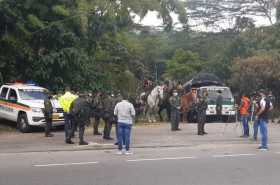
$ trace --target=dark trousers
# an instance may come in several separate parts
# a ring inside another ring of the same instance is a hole
[[[45,135],[49,135],[51,131],[52,125],[52,118],[50,118],[49,116],[45,118],[46,123],[45,128]]]
[[[119,121],[118,126],[118,149],[121,150],[122,150],[124,144],[126,149],[128,152],[130,148],[130,138],[132,125],[124,123],[120,123]]]
[[[97,116],[93,118],[95,119],[93,126],[93,134],[97,134],[100,132],[98,130],[100,122],[100,118],[101,117]]]
[[[80,143],[83,142],[84,142],[84,134],[85,128],[85,124],[80,124],[79,127],[79,139]]]
[[[65,135],[65,139],[66,141],[70,141],[74,131],[74,125],[73,127],[72,122],[71,115],[68,113],[64,113],[65,124],[64,127]]]
[[[110,138],[110,135],[112,127],[113,121],[109,119],[105,119],[104,121],[105,123],[104,127],[103,136],[105,138]]]
[[[198,126],[197,124],[198,128],[198,134],[204,134],[205,132],[204,128],[206,120],[206,115],[205,111],[198,111],[198,119],[197,117],[198,121]]]
[[[172,108],[171,113],[171,121],[170,119],[171,123],[171,129],[172,131],[177,130],[179,129],[180,113],[178,109]]]

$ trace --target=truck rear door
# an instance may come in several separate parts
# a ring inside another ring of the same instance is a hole
[[[8,110],[7,101],[7,97],[9,89],[8,87],[2,87],[0,93],[0,117],[2,118],[9,119],[7,118],[8,116]]]
[[[7,112],[8,116],[8,119],[13,121],[17,121],[18,111],[19,111],[18,100],[18,95],[15,89],[11,88],[10,89],[8,93],[8,98],[7,96],[9,111]]]

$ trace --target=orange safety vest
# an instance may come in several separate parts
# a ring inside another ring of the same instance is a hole
[[[241,100],[242,104],[240,108],[240,114],[243,115],[249,115],[249,112],[248,112],[250,105],[250,101],[248,97],[243,96]]]

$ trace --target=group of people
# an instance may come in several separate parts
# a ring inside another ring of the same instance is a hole
[[[253,140],[257,140],[258,135],[258,131],[260,128],[261,138],[261,144],[258,149],[262,150],[266,150],[268,149],[267,140],[268,142],[268,137],[267,124],[269,120],[269,113],[273,108],[274,97],[271,92],[267,92],[263,90],[261,90],[257,93],[255,93],[250,99],[247,95],[243,95],[241,99],[240,107],[239,108],[240,112],[240,116],[243,127],[243,135],[240,137],[247,138],[250,136],[250,132],[249,121],[253,122]]]
[[[208,105],[208,94],[207,90],[203,90],[202,92],[196,92],[195,95],[195,101],[193,102],[195,109],[197,113],[197,134],[200,135],[204,135],[208,134],[205,132],[206,112]],[[177,89],[173,90],[173,93],[169,100],[171,107],[171,115],[170,119],[171,123],[171,130],[174,131],[180,131],[179,124],[179,123],[181,119],[182,100],[180,94],[179,94]]]
[[[96,92],[93,94],[86,93],[77,95],[72,93],[68,88],[63,95],[58,98],[58,101],[64,112],[65,126],[65,143],[69,144],[73,144],[72,138],[74,137],[75,131],[79,130],[79,145],[89,145],[84,139],[85,126],[89,124],[92,118],[94,118],[93,131],[93,135],[103,135],[103,139],[108,140],[113,140],[111,133],[112,125],[116,124],[116,135],[119,154],[127,153],[129,155],[130,136],[132,125],[135,119],[136,114],[134,105],[129,102],[127,95],[118,93],[115,96],[113,93],[105,92]],[[262,136],[261,145],[258,149],[264,150],[268,150],[267,141],[267,125],[269,113],[273,108],[273,97],[270,93],[266,93],[262,90],[250,98],[245,95],[242,96],[239,108],[241,120],[243,124],[243,133],[242,137],[246,138],[249,137],[249,120],[254,121],[254,139],[257,140],[259,127]],[[205,132],[206,112],[208,105],[208,93],[206,89],[203,89],[196,92],[193,104],[197,115],[197,134],[202,136],[208,133]],[[176,88],[172,90],[172,94],[168,100],[171,110],[170,119],[172,131],[180,131],[179,124],[182,118],[181,115],[182,97],[180,85]],[[51,131],[53,110],[51,100],[53,96],[49,95],[44,102],[45,107],[44,112],[46,122],[45,133],[45,137],[52,137]],[[221,91],[217,91],[216,109],[217,115],[221,115],[222,105],[223,100]],[[99,126],[101,118],[104,122],[104,127],[103,134],[99,132]],[[123,145],[125,145],[125,152],[123,150]]]
[[[108,92],[106,93],[97,92],[93,95],[89,93],[86,93],[77,95],[71,92],[68,88],[63,95],[58,98],[58,102],[63,109],[65,122],[64,131],[65,129],[65,143],[69,144],[73,144],[72,138],[75,136],[75,131],[79,130],[79,145],[89,145],[84,139],[85,126],[90,123],[91,118],[94,118],[93,131],[93,135],[102,135],[98,130],[101,118],[104,122],[103,138],[107,140],[112,140],[114,139],[110,136],[113,123],[116,124],[116,134],[117,142],[114,144],[118,145],[120,155],[121,153],[130,154],[129,148],[130,144],[130,136],[132,123],[134,122],[135,116],[135,111],[134,106],[128,101],[128,97],[126,94],[120,95],[119,93],[116,97],[114,94]],[[48,95],[44,102],[45,107],[44,110],[44,114],[46,122],[45,131],[45,136],[48,137],[54,136],[51,133],[53,107],[51,102],[52,96]],[[123,150],[123,145],[125,145],[125,150]]]

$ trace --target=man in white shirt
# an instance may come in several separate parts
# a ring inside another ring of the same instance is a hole
[[[124,154],[128,155],[133,154],[129,151],[130,147],[130,140],[131,130],[135,116],[135,110],[133,105],[128,101],[128,98],[125,94],[123,97],[123,100],[116,105],[114,111],[114,115],[117,116],[118,120],[118,150],[119,148],[118,154]],[[125,153],[123,150],[123,145],[125,145]]]

